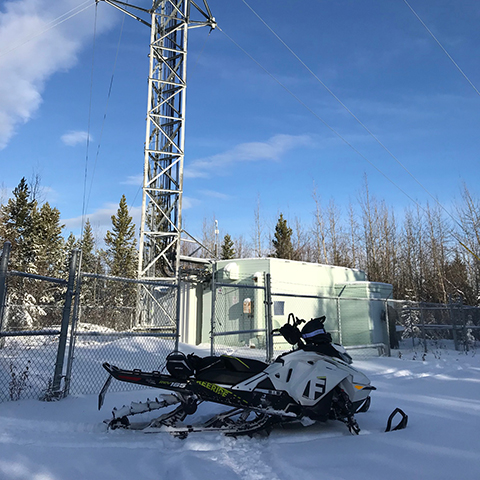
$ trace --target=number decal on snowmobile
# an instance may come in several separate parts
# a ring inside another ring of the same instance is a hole
[[[184,383],[178,383],[174,382],[170,384],[172,387],[177,388],[185,388],[186,386],[186,384]]]

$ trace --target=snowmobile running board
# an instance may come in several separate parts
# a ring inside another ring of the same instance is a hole
[[[189,425],[179,424],[187,415],[184,409],[184,405],[182,404],[175,409],[150,422],[130,422],[126,416],[118,417],[106,422],[109,429],[113,429],[122,428],[134,430],[139,430],[145,433],[168,433],[177,438],[185,439],[189,433],[212,432],[219,432],[225,435],[234,437],[244,435],[252,436],[258,433],[266,435],[270,433],[271,428],[275,422],[273,418],[266,414],[251,411],[237,408],[215,415],[205,422],[197,425]],[[252,413],[254,418],[248,421],[248,418]]]
[[[235,408],[215,415],[205,422],[197,425],[191,425],[177,424],[185,419],[188,414],[194,413],[198,404],[191,405],[188,397],[184,397],[180,392],[162,395],[153,401],[148,399],[144,402],[133,402],[128,406],[124,406],[119,409],[114,408],[112,412],[113,418],[104,421],[110,430],[121,429],[140,430],[145,433],[169,433],[174,436],[183,439],[187,437],[189,433],[208,432],[220,432],[227,436],[234,436],[261,434],[268,435],[274,423],[279,423],[279,419],[266,413],[259,412],[251,409]],[[130,422],[127,417],[157,410],[180,403],[177,408],[149,422]],[[99,395],[98,402],[99,411],[103,405],[106,394],[114,376],[110,374]]]

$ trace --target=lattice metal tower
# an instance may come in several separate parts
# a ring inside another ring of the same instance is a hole
[[[144,166],[142,213],[140,235],[138,275],[140,279],[178,281],[180,264],[180,246],[182,226],[183,165],[184,159],[187,57],[187,38],[189,29],[204,26],[215,27],[215,21],[205,0],[202,8],[192,0],[154,0],[150,10],[116,0],[103,0],[151,28],[150,52],[149,57],[150,63],[148,81],[148,103]],[[150,15],[150,22],[142,18],[141,15]],[[192,14],[201,19],[193,19]],[[132,13],[132,9],[139,14]]]

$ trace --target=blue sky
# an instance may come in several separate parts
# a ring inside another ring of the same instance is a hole
[[[258,19],[242,0],[209,0],[210,8],[222,30],[262,65],[262,69],[219,30],[196,29],[190,32],[189,44],[184,201],[185,229],[200,237],[204,219],[218,218],[221,233],[248,238],[253,234],[254,212],[259,197],[263,223],[272,229],[281,211],[291,222],[297,216],[310,225],[315,205],[312,196],[314,188],[325,207],[332,197],[341,208],[356,202],[366,173],[371,193],[399,212],[414,204],[384,176],[422,204],[433,200]],[[5,197],[24,175],[40,174],[46,200],[61,211],[66,233],[78,233],[85,195],[87,216],[102,237],[123,193],[137,220],[141,204],[140,181],[143,169],[149,38],[149,29],[100,2],[98,6],[96,45],[92,47],[95,5],[42,34],[53,20],[77,6],[79,11],[95,3],[78,0],[15,0],[0,3],[0,183]],[[434,197],[451,211],[464,180],[472,193],[479,194],[480,97],[402,0],[388,1],[373,0],[299,1],[247,0],[249,4],[320,79]],[[480,65],[478,61],[480,5],[477,1],[409,0],[410,4],[473,84],[480,89]],[[84,186],[89,118],[90,124],[86,194]],[[354,150],[331,131],[318,116],[354,147]],[[148,7],[151,1],[138,0],[138,4]],[[114,77],[110,98],[108,93],[113,71]],[[381,170],[381,174],[357,152]]]

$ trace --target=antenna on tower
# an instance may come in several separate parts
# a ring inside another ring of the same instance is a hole
[[[219,258],[218,257],[218,242],[219,238],[218,220],[215,220],[214,239],[214,251],[215,259]]]

